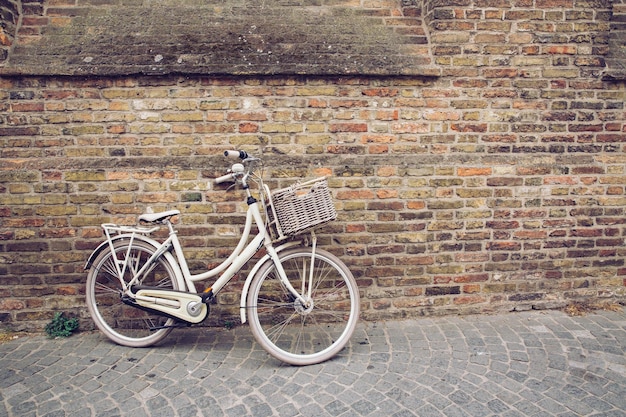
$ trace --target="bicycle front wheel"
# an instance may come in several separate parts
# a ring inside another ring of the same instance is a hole
[[[293,288],[300,292],[307,303],[303,303],[288,290],[281,280],[273,262],[269,260],[253,278],[247,300],[250,328],[258,343],[273,356],[280,360],[293,365],[308,365],[322,362],[331,358],[345,347],[353,333],[357,323],[359,314],[359,294],[356,282],[352,274],[345,264],[329,252],[317,249],[312,263],[312,248],[302,247],[284,251],[279,254],[280,261]]]
[[[137,240],[133,242],[132,247],[128,253],[128,240],[114,241],[114,252],[108,249],[101,252],[94,261],[88,273],[86,287],[86,299],[89,312],[96,326],[111,340],[121,345],[132,347],[145,347],[150,346],[162,340],[170,332],[175,320],[125,304],[122,300],[123,292],[122,279],[127,285],[132,277],[132,272],[138,272],[154,252],[154,248],[147,243]],[[142,277],[141,281],[137,285],[177,290],[178,286],[172,266],[165,258],[159,257]],[[124,260],[128,262],[124,276],[119,278],[116,265],[121,264]]]

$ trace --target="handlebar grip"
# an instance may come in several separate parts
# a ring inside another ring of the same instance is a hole
[[[247,159],[249,155],[244,151],[228,150],[224,152],[224,156],[230,158],[238,158],[242,160]]]
[[[214,180],[216,184],[220,184],[224,182],[233,181],[234,181],[233,175],[234,174],[230,173],[228,174],[227,174],[217,178]]]

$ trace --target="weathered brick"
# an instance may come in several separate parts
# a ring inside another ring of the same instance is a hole
[[[23,242],[18,242],[8,243],[6,246],[7,251],[12,252],[40,252],[48,250],[49,246],[47,242],[35,241],[25,241]],[[24,266],[23,272],[25,273],[28,266]]]
[[[487,175],[491,175],[492,169],[493,168],[485,167],[479,167],[473,168],[469,167],[471,168],[461,168],[457,169],[457,174],[460,176],[472,176]]]
[[[366,123],[334,123],[329,125],[329,130],[331,133],[348,132],[367,132],[368,128]]]
[[[425,290],[425,296],[437,296],[455,294],[460,294],[460,286],[449,286],[451,287],[443,286],[434,286],[432,287],[427,287]]]
[[[34,136],[38,135],[40,131],[40,127],[0,127],[0,137],[3,136]]]
[[[516,242],[494,241],[496,242],[490,242],[486,245],[488,250],[497,251],[519,251],[522,247],[520,243]]]
[[[15,299],[2,299],[0,302],[0,310],[5,311],[19,310],[23,310],[26,306],[26,304],[23,300]]]
[[[203,121],[203,113],[199,112],[170,113],[165,112],[161,114],[161,120],[165,122],[186,122]],[[233,118],[228,120],[234,120]]]

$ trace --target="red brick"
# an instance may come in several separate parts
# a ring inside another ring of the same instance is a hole
[[[468,284],[462,286],[462,292],[468,294],[476,293],[480,293],[482,289],[482,287],[478,284]]]
[[[570,176],[560,176],[558,177],[546,177],[543,179],[543,183],[548,185],[551,184],[560,184],[573,185],[577,183],[577,178]]]
[[[308,101],[308,105],[309,107],[318,108],[323,108],[328,107],[328,102],[325,100],[314,98],[309,98]]]
[[[483,70],[483,75],[487,78],[514,78],[518,76],[518,69],[514,68],[487,68]]]
[[[512,235],[516,239],[520,239],[524,240],[529,239],[545,239],[547,236],[547,232],[543,230],[524,230],[522,231],[517,231]]]
[[[571,9],[573,6],[573,0],[535,0],[535,4],[537,8],[550,8],[548,9],[562,8]]]
[[[16,310],[20,310],[24,309],[26,305],[25,305],[24,301],[15,299],[3,299],[1,300],[0,301],[0,310],[9,311]]]
[[[570,236],[581,237],[598,237],[603,235],[603,231],[600,229],[574,229],[570,231]]]
[[[425,208],[426,206],[424,202],[422,201],[411,201],[407,202],[407,208],[409,209],[416,210],[420,210]]]
[[[397,141],[397,136],[393,135],[373,134],[369,134],[367,135],[362,135],[361,140],[362,143],[393,143]]]
[[[389,88],[383,87],[385,88],[377,88],[363,89],[362,94],[366,96],[387,97],[394,97],[398,95],[399,91],[397,88]]]
[[[350,225],[346,225],[345,231],[347,232],[345,233],[360,233],[365,231],[365,226],[361,224],[348,224]]]
[[[254,133],[258,132],[259,128],[258,124],[247,122],[249,123],[240,123],[239,126],[238,131],[241,133]]]
[[[68,286],[61,286],[56,289],[56,294],[61,295],[67,296],[68,295],[76,295],[80,294],[76,287]]]
[[[329,125],[329,130],[331,133],[348,132],[367,132],[368,128],[366,123],[333,123]]]
[[[385,144],[373,144],[375,145],[370,145],[368,148],[368,153],[373,154],[381,154],[388,153],[389,151],[389,146]]]
[[[338,191],[336,195],[336,199],[343,200],[370,199],[374,198],[374,193],[370,190],[351,190],[349,191]]]
[[[544,52],[548,54],[560,54],[575,55],[577,52],[577,48],[576,46],[564,45],[558,45],[556,46],[550,46],[544,47]]]
[[[521,244],[517,242],[508,242],[497,241],[493,242],[489,242],[487,246],[488,251],[489,250],[502,251],[517,251],[521,250]]]
[[[385,189],[383,190],[378,190],[376,193],[377,198],[383,199],[396,198],[398,197],[398,191],[394,189]]]
[[[454,277],[454,282],[459,283],[468,283],[483,282],[488,280],[489,278],[488,274],[482,273],[484,274],[466,275],[462,275]]]
[[[396,110],[377,110],[375,113],[374,118],[377,120],[382,120],[387,121],[398,120],[399,118],[399,110],[395,109]]]
[[[10,218],[3,220],[3,226],[13,228],[24,228],[41,227],[45,225],[45,219],[41,218],[21,218]]]
[[[44,111],[44,103],[42,102],[35,102],[33,103],[14,103],[11,105],[12,111],[17,112],[40,112]]]
[[[596,138],[597,142],[615,143],[616,142],[626,142],[626,133],[616,133],[614,134],[600,134],[596,135]]]
[[[488,301],[488,298],[481,296],[475,295],[477,296],[465,296],[455,297],[453,301],[456,305],[462,304],[460,305],[467,304],[473,304],[484,303]]]
[[[457,171],[457,175],[462,176],[478,176],[491,175],[492,171],[492,168],[488,167],[476,167],[472,168],[458,168]]]

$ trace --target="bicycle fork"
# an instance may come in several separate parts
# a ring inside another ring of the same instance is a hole
[[[304,309],[310,309],[312,306],[312,295],[313,279],[315,255],[316,243],[317,240],[315,234],[311,231],[312,239],[312,251],[308,274],[303,270],[307,267],[303,265],[301,291],[299,292],[295,289],[289,280],[284,269],[277,252],[272,245],[267,245],[266,249],[275,266],[280,279],[283,284],[293,296],[295,300],[299,301]],[[308,283],[305,277],[308,275]]]

